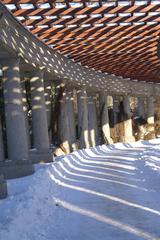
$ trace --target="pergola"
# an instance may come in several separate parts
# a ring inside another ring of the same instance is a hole
[[[15,16],[22,24],[47,45],[64,55],[68,58],[83,65],[95,70],[127,78],[149,82],[160,82],[160,77],[159,73],[160,67],[160,60],[157,53],[160,28],[160,1],[150,0],[141,1],[117,0],[106,1],[100,0],[53,0],[2,0]]]

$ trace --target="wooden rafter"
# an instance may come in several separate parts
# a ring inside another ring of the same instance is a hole
[[[115,0],[111,1],[95,0],[37,0],[1,0],[22,23],[26,27],[41,40],[46,44],[73,60],[98,71],[106,72],[128,78],[145,81],[160,82],[160,60],[157,53],[158,44],[160,32],[160,1],[151,0],[141,1],[135,0],[131,1],[125,0],[121,1]]]

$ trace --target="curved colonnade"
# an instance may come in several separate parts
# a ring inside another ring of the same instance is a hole
[[[114,125],[116,125],[116,115],[118,112],[116,104],[123,103],[123,132],[118,140],[125,142],[135,140],[133,135],[131,114],[130,111],[130,96],[138,97],[139,101],[139,117],[144,107],[142,99],[147,98],[147,120],[151,127],[151,132],[154,131],[154,122],[153,97],[159,97],[160,91],[160,85],[151,83],[133,81],[112,75],[104,74],[82,66],[68,59],[45,45],[34,36],[26,29],[11,15],[3,4],[0,3],[0,64],[2,71],[2,86],[4,99],[5,117],[5,124],[7,144],[7,150],[4,150],[2,131],[0,128],[0,182],[2,197],[6,196],[5,183],[4,179],[19,177],[31,174],[35,171],[32,164],[40,161],[49,162],[53,159],[52,152],[50,146],[53,142],[54,134],[59,134],[59,143],[66,154],[78,148],[94,147],[95,145],[100,143],[99,136],[107,143],[113,143],[109,124],[108,103],[107,105],[108,96],[113,96],[113,105]],[[32,143],[29,135],[27,105],[25,83],[26,77],[29,82],[32,114],[31,120],[32,130]],[[50,94],[52,83],[54,86],[55,113],[58,117],[52,116],[57,125],[56,130],[51,133],[48,129],[51,122],[51,103]],[[75,124],[75,107],[77,112],[77,132]],[[97,103],[99,111],[100,121],[97,120]],[[77,145],[77,135],[79,140]],[[100,127],[101,133],[98,132]],[[75,105],[75,99],[77,100]]]

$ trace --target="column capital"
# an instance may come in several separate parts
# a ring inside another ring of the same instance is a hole
[[[73,92],[75,88],[67,85],[65,85],[65,87],[66,91],[71,92]]]
[[[153,95],[150,95],[146,96],[146,98],[154,98],[154,96]]]
[[[98,92],[100,93],[98,94],[107,95],[108,95],[108,91],[106,90],[102,90]]]
[[[37,67],[39,68],[34,68],[34,69],[29,71],[31,79],[32,77],[36,77],[36,75],[40,75],[43,76],[45,71],[45,67]]]
[[[80,86],[82,87],[77,87],[77,91],[82,90],[83,90],[87,91],[87,87],[85,86]]]
[[[47,87],[52,85],[53,81],[52,79],[46,79],[48,80],[44,80],[44,85]]]
[[[56,80],[55,79],[54,84],[57,89],[63,87],[65,87],[65,82],[64,82],[61,80]]]
[[[9,70],[8,69],[9,66],[13,66],[18,65],[19,67],[20,62],[20,58],[18,57],[13,57],[9,58],[5,58],[0,60],[0,64],[2,68],[2,72],[3,71]]]
[[[88,98],[96,98],[96,93],[94,92],[89,92],[87,91]]]
[[[77,94],[86,95],[87,98],[87,91],[85,87],[84,87],[82,88],[81,88],[77,90]]]
[[[16,62],[19,63],[20,61],[20,57],[18,56],[13,56],[11,57],[5,57],[2,59],[0,59],[0,65],[1,65],[4,66],[2,65],[9,63],[7,64],[14,62],[12,63]]]

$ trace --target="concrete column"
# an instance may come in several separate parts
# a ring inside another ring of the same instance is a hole
[[[137,113],[138,117],[140,117],[144,119],[145,119],[145,110],[144,97],[138,97],[138,102]]]
[[[124,114],[124,135],[122,139],[123,142],[134,142],[135,140],[134,136],[133,135],[132,124],[131,113],[130,104],[130,100],[129,96],[124,96],[123,102]]]
[[[9,59],[3,60],[2,64],[3,78],[3,87],[4,93],[5,109],[6,131],[7,137],[8,159],[13,161],[5,161],[4,164],[0,164],[0,173],[4,174],[4,178],[13,178],[28,175],[34,172],[33,167],[29,160],[28,149],[27,137],[26,132],[25,118],[23,110],[22,96],[20,80],[19,65],[19,58],[11,58]]]
[[[3,199],[7,197],[7,185],[3,175],[1,173],[0,176],[0,199]]]
[[[23,76],[21,83],[22,91],[22,95],[23,109],[25,117],[26,132],[27,134],[28,147],[29,149],[31,148],[31,144],[30,131],[29,125],[28,112],[28,107],[27,98],[26,93],[27,95],[26,90],[26,85],[24,77]]]
[[[81,88],[83,89],[77,91],[77,97],[78,115],[78,128],[80,143],[80,148],[89,148],[90,146],[89,141],[89,137],[88,120],[88,110],[87,97],[87,93],[85,88]]]
[[[90,146],[92,147],[96,147],[94,146],[98,145],[99,140],[98,129],[97,115],[96,98],[95,94],[93,94],[89,93],[88,96],[88,124],[89,134]]]
[[[32,158],[34,162],[38,162],[40,161],[47,162],[52,161],[52,158],[49,146],[48,128],[47,123],[47,118],[45,105],[44,88],[44,81],[43,79],[44,71],[40,69],[34,70],[36,71],[31,72],[30,87],[31,94],[32,114],[32,123],[33,139],[33,143],[35,150],[31,152],[32,154]]]
[[[148,125],[147,129],[149,133],[150,137],[149,135],[149,139],[155,138],[155,134],[154,119],[154,105],[153,98],[154,97],[150,96],[146,98],[147,102],[147,121]]]
[[[108,144],[112,144],[113,142],[112,138],[111,138],[109,122],[108,107],[108,103],[107,94],[103,92],[102,93],[101,91],[99,100],[100,102],[100,108],[101,124],[103,138],[103,142],[107,143]]]
[[[119,140],[119,130],[118,119],[119,109],[120,101],[118,96],[113,96],[113,107],[114,123],[114,127],[113,136],[114,136],[113,138],[114,142],[118,142]]]
[[[62,149],[64,153],[69,154],[71,151],[70,141],[69,122],[68,114],[67,110],[66,97],[66,91],[64,91],[62,95],[63,95],[61,100],[60,101],[60,112],[58,126],[59,126],[58,129],[60,141],[60,146]]]
[[[69,154],[71,151],[76,149],[76,137],[75,118],[74,113],[73,98],[73,94],[72,90],[66,89],[65,90],[63,93],[63,96],[61,100],[60,101],[60,107],[59,126],[59,130],[61,146],[62,150],[66,153]]]
[[[19,69],[19,60],[17,59],[7,59],[3,65],[2,69],[3,73],[3,86],[4,92],[5,108],[6,126],[7,136],[8,154],[8,158],[14,161],[21,160],[27,160],[28,158],[28,148],[26,130],[25,122],[25,118],[23,110],[22,96],[20,80]]]
[[[114,124],[115,126],[118,122],[118,118],[119,108],[120,100],[119,102],[119,97],[117,96],[113,96],[113,105],[114,119]]]
[[[61,101],[61,100],[63,96],[64,88],[64,84],[59,81],[59,83],[54,82],[54,97],[53,95],[54,100],[54,104],[52,106],[53,109],[50,111],[52,111],[51,122],[51,126],[52,140],[55,145],[59,144],[60,143],[59,134],[59,127],[60,129],[59,123],[61,108],[60,109]]]
[[[52,102],[51,95],[51,87],[52,89],[51,83],[52,85],[51,81],[45,81],[44,83],[45,99],[45,103],[46,109],[47,119],[48,131],[50,144],[52,143],[51,128],[51,107],[52,103],[51,100]]]
[[[138,140],[140,139],[144,139],[146,133],[145,120],[145,110],[144,97],[138,97],[138,101],[137,114],[139,118],[138,127],[138,132],[139,130],[137,138]]]
[[[3,162],[4,160],[4,146],[3,141],[2,128],[1,117],[0,119],[0,162]]]
[[[67,113],[69,120],[69,125],[70,137],[70,141],[71,149],[73,150],[77,150],[76,137],[76,133],[75,116],[74,103],[73,90],[69,89],[67,89],[66,92],[67,93],[66,97]]]

